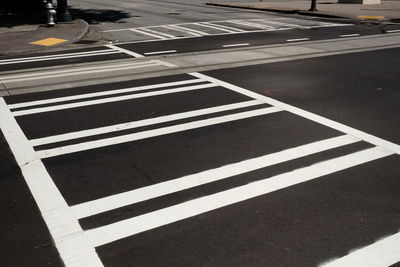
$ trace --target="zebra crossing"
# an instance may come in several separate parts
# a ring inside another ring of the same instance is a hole
[[[74,93],[62,92],[56,95],[37,94],[0,98],[0,126],[10,146],[54,240],[56,246],[66,266],[105,266],[98,248],[111,243],[132,238],[137,235],[207,213],[217,213],[227,207],[352,168],[400,153],[400,146],[322,117],[203,74],[195,72],[172,77],[146,80],[129,87],[112,88],[90,92]],[[190,197],[184,201],[174,201],[166,206],[156,206],[153,210],[95,227],[83,227],[84,220],[137,204],[145,204],[149,201],[207,185],[223,181],[228,182],[241,175],[253,180],[212,192],[207,192],[198,197]],[[320,158],[309,165],[287,170],[271,176],[255,175],[255,171],[335,150],[362,143],[364,147],[332,157]],[[398,233],[372,245],[376,256],[384,259],[385,267],[400,261],[399,253],[387,254],[382,248],[389,246],[399,248],[400,238]],[[208,145],[220,140],[234,138],[241,140],[243,128],[255,131],[243,134],[251,139],[245,144],[234,144],[241,153],[211,159],[212,154],[227,154],[216,150],[224,149]],[[121,170],[135,169],[130,166],[141,164],[133,182],[115,177],[123,173],[113,169],[105,171],[114,164],[110,159],[125,167]],[[275,140],[266,140],[268,136],[277,134],[290,136],[290,132],[307,135],[308,139],[291,140],[279,147],[274,147]],[[367,262],[362,249],[355,254],[332,261],[326,266],[344,266],[352,261]],[[210,158],[193,159],[193,167],[185,166],[196,153]],[[188,161],[180,158],[181,154],[167,153],[162,148],[169,150],[180,149]],[[106,175],[104,184],[97,193],[93,193],[100,183],[98,175]],[[164,170],[156,158],[161,159],[164,164],[177,167]],[[67,192],[71,183],[76,183],[77,192]],[[138,176],[148,173],[152,179],[144,181]],[[67,165],[65,173],[61,174],[60,163]],[[283,126],[279,129],[273,129],[274,123]],[[81,177],[92,176],[93,181]],[[86,116],[91,116],[92,122],[88,121]],[[171,156],[164,159],[162,153]],[[101,171],[92,174],[97,168]],[[182,147],[175,148],[176,143]],[[250,138],[259,135],[257,139]]]
[[[314,20],[293,19],[291,18],[289,23],[287,19],[282,17],[278,19],[240,19],[216,21],[210,21],[172,24],[130,28],[105,30],[104,33],[113,34],[123,33],[126,39],[127,34],[132,42],[139,41],[143,41],[166,40],[208,36],[217,35],[236,34],[256,32],[278,31],[294,29],[309,29],[325,27],[331,27],[346,26],[350,24],[342,24],[318,21]]]

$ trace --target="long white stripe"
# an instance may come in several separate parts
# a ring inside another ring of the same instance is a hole
[[[136,58],[143,58],[144,56],[135,52],[122,48],[118,46],[112,45],[105,45],[105,46],[117,51],[130,55]]]
[[[139,33],[145,35],[156,38],[161,39],[166,39],[166,37],[159,35],[154,34],[146,31],[137,29],[136,28],[132,28],[128,30]]]
[[[390,153],[376,147],[326,161],[307,167],[299,169],[245,185],[189,201],[162,209],[105,226],[86,231],[85,234],[92,245],[96,247],[130,236],[188,218],[207,212],[218,209],[243,201],[311,180],[339,171],[371,161],[390,155]]]
[[[65,70],[34,73],[18,75],[0,76],[0,80],[4,82],[17,82],[22,81],[35,80],[60,77],[75,75],[80,75],[94,73],[106,72],[123,70],[156,66],[163,65],[158,61],[148,61],[144,62],[130,63],[114,65],[97,67],[87,68],[76,68],[69,70],[70,69]]]
[[[235,44],[223,45],[224,48],[234,47],[245,46],[249,46],[249,43],[243,43],[239,44]]]
[[[302,26],[300,25],[288,23],[278,21],[274,21],[270,20],[266,21],[262,19],[259,21],[261,21],[267,24],[271,24],[281,26],[296,28],[300,28],[307,29],[311,27],[306,26]]]
[[[104,52],[85,54],[72,55],[64,56],[60,56],[50,57],[35,59],[18,60],[6,62],[0,62],[0,65],[19,64],[22,63],[36,62],[41,61],[46,61],[64,59],[73,58],[77,58],[93,56],[101,56],[103,55],[116,54],[121,52],[108,50]]]
[[[211,77],[200,73],[189,73],[193,76],[204,80],[205,81],[211,82],[223,87],[250,97],[256,99],[263,101],[268,104],[275,106],[287,111],[318,123],[329,127],[347,134],[349,134],[368,142],[394,152],[400,155],[400,145],[391,142],[383,139],[361,131],[345,125],[312,113],[279,101],[269,97],[264,96],[248,90]]]
[[[147,131],[120,136],[108,138],[60,147],[47,150],[37,151],[37,155],[41,158],[46,158],[93,149],[125,143],[168,134],[185,131],[198,128],[219,124],[239,120],[267,114],[280,111],[279,108],[272,107],[244,112],[223,116],[191,122],[183,124],[170,126]]]
[[[199,25],[201,26],[210,28],[218,30],[229,33],[238,33],[238,31],[235,31],[219,27],[213,25],[208,23],[202,22],[204,23],[196,23],[194,24]]]
[[[289,42],[293,42],[302,41],[306,41],[310,39],[308,38],[298,38],[296,39],[289,39],[285,41]]]
[[[34,108],[26,110],[17,111],[11,112],[15,116],[20,116],[39,113],[68,109],[86,106],[93,105],[115,102],[148,97],[182,92],[202,89],[214,87],[218,85],[210,84],[201,84],[197,85],[175,88],[171,89],[167,89],[151,92],[140,93],[120,96],[99,99],[93,100],[89,100],[80,102],[64,104],[46,107],[38,108]]]
[[[165,54],[178,52],[175,50],[166,50],[164,51],[159,51],[149,52],[143,53],[146,55],[154,55]]]
[[[247,32],[244,30],[236,28],[223,25],[222,25],[208,22],[204,22],[200,24],[207,25],[215,27],[222,29],[223,29],[235,32]]]
[[[112,52],[112,50],[108,49],[101,49],[103,50],[99,50],[83,52],[68,53],[51,55],[40,56],[30,57],[20,58],[16,58],[0,60],[0,63],[4,62],[15,61],[21,61],[33,59],[52,58],[56,57],[60,57],[76,55],[81,55],[92,54],[108,52]]]
[[[89,98],[118,94],[147,90],[167,87],[199,83],[203,80],[195,78],[197,79],[193,79],[181,81],[171,82],[156,84],[134,87],[127,88],[114,90],[104,91],[94,93],[90,93],[70,96],[40,100],[11,104],[8,105],[10,109],[22,108],[32,106],[48,104],[62,102],[75,100]]]
[[[259,157],[250,159],[194,174],[172,180],[133,190],[91,201],[77,205],[71,207],[74,216],[78,219],[90,216],[107,211],[147,200],[198,186],[217,181],[277,164],[334,148],[350,144],[360,140],[345,134],[344,136],[336,137],[288,149],[282,151]]]
[[[157,31],[153,29],[147,28],[139,28],[143,31],[149,32],[153,34],[158,35],[169,38],[175,38],[176,36],[169,34]]]
[[[257,105],[264,102],[257,100],[252,100],[238,103],[219,106],[197,110],[185,112],[169,115],[153,118],[137,121],[130,122],[92,129],[73,132],[57,135],[41,138],[30,140],[31,145],[36,146],[52,143],[64,141],[91,136],[108,133],[126,130],[151,125],[183,119],[224,111],[230,110]]]
[[[356,266],[369,267],[386,267],[394,265],[396,263],[400,262],[400,233],[392,235],[363,248],[357,250],[341,258],[332,261],[320,266],[327,267],[352,267]]]
[[[56,247],[66,267],[90,266],[97,267],[103,266],[94,249],[86,240],[81,227],[76,219],[72,217],[68,206],[52,179],[46,170],[41,160],[37,157],[35,152],[22,131],[8,109],[4,99],[0,97],[0,127],[9,145],[22,172],[24,178],[39,208],[43,218],[50,232]]]
[[[179,25],[168,25],[168,27],[179,31],[188,33],[197,36],[201,36],[208,35],[210,34],[201,31],[188,28],[183,27]]]
[[[240,25],[248,26],[258,28],[265,29],[269,29],[271,30],[276,29],[274,27],[265,25],[257,24],[258,23],[247,22],[235,20],[232,20],[228,22]]]

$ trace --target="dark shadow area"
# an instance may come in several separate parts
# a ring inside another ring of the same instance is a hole
[[[129,13],[117,10],[94,9],[78,9],[70,8],[70,10],[74,18],[78,18],[84,20],[90,24],[97,24],[103,22],[118,22],[123,23],[122,19],[130,18]]]
[[[42,0],[0,0],[0,27],[11,27],[21,25],[25,25],[46,24],[47,20],[45,6]],[[122,20],[130,17],[129,13],[118,10],[96,9],[80,9],[70,8],[70,11],[74,19],[82,19],[86,21],[90,24],[95,24],[103,22],[118,22],[123,23]],[[53,2],[54,7],[57,8],[57,1],[55,0]]]
[[[46,23],[46,14],[45,7],[42,0],[4,0],[0,2],[0,27],[11,27],[20,25],[37,24],[41,24]]]

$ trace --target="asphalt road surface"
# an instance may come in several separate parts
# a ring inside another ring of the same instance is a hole
[[[270,13],[204,6],[204,1],[122,1],[115,0],[100,2],[91,0],[71,1],[72,11],[93,24],[112,43],[105,45],[0,58],[0,81],[6,85],[34,86],[39,92],[42,79],[58,77],[58,83],[66,83],[80,71],[92,85],[77,85],[67,89],[0,97],[0,209],[2,215],[0,241],[0,266],[327,266],[394,266],[400,264],[400,112],[399,72],[400,48],[396,48],[254,65],[243,64],[239,67],[215,67],[211,70],[183,72],[168,62],[173,57],[196,56],[199,60],[209,52],[243,52],[262,47],[282,46],[306,42],[332,42],[332,48],[342,45],[337,40],[349,40],[355,44],[372,36],[371,42],[400,31],[399,25],[357,25],[297,16],[279,16]],[[114,67],[119,70],[162,66],[173,74],[158,73],[154,68],[151,77],[119,80],[107,83],[93,82],[101,78],[104,69]],[[12,93],[20,91],[7,88]]]
[[[85,266],[258,266],[316,266],[328,262],[333,266],[353,266],[354,262],[378,262],[386,266],[398,262],[398,253],[385,253],[399,245],[400,205],[399,110],[398,71],[400,49],[387,49],[378,51],[335,56],[143,79],[124,82],[5,97],[0,106],[1,112],[0,124],[6,139],[1,141],[4,185],[2,195],[6,220],[2,221],[4,239],[13,245],[2,248],[9,256],[3,259],[3,266],[61,266],[53,240],[67,267],[80,262]],[[36,202],[50,230],[49,234],[35,207]],[[34,202],[24,183],[24,178],[34,198]],[[16,251],[28,256],[18,258]]]

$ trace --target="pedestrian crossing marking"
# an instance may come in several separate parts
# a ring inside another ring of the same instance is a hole
[[[14,118],[20,112],[32,112],[37,105],[59,103],[69,99],[76,101],[73,105],[102,104],[115,100],[120,96],[107,98],[98,103],[87,100],[93,94],[113,95],[118,90],[135,90],[140,87],[122,89],[50,99],[46,99],[7,105],[2,97],[0,100],[0,125],[18,163],[55,241],[56,246],[66,266],[73,267],[78,265],[89,266],[103,266],[96,252],[95,248],[123,238],[231,205],[340,171],[395,154],[400,154],[400,146],[390,142],[303,110],[200,73],[189,73],[193,79],[176,81],[177,85],[199,83],[212,87],[220,87],[250,98],[252,100],[201,110],[194,110],[189,113],[173,114],[169,117],[165,116],[141,121],[129,122],[124,127],[137,127],[141,125],[152,125],[171,119],[178,119],[183,116],[213,113],[223,110],[233,110],[237,108],[267,104],[271,106],[242,112],[237,112],[227,115],[198,120],[131,134],[96,140],[78,144],[44,150],[34,151],[33,146],[60,141],[64,136],[60,135],[28,140]],[[255,158],[234,163],[145,187],[78,204],[74,206],[68,206],[39,158],[52,157],[107,146],[183,131],[265,115],[276,112],[287,112],[300,116],[344,133],[343,135],[292,148]],[[374,147],[320,162],[310,166],[297,169],[223,191],[201,197],[110,224],[85,231],[79,225],[78,220],[90,216],[135,203],[216,181],[308,155],[354,143],[361,141],[372,143]],[[80,133],[72,133],[71,138],[75,138],[117,130],[118,124],[101,128],[84,130]],[[167,83],[147,85],[147,88],[163,88]],[[152,92],[138,93],[137,95],[177,89],[177,94],[182,87],[173,89],[166,89]],[[13,108],[34,107],[30,109],[12,112]],[[57,105],[45,108],[64,107],[69,106]],[[399,244],[398,238],[394,236],[395,244]],[[393,259],[399,261],[399,255]]]
[[[283,22],[285,21],[266,19],[238,19],[234,20],[210,21],[187,23],[170,24],[132,28],[128,28],[108,30],[102,32],[108,32],[131,31],[143,36],[147,40],[161,40],[176,39],[192,37],[199,37],[213,35],[219,35],[245,33],[256,32],[276,31],[294,29],[298,28],[303,29],[308,29],[325,27],[347,26],[351,24],[342,24],[314,21],[304,20],[299,19],[295,21],[299,24]],[[163,32],[163,30],[174,30],[181,33],[187,34],[189,36],[182,36],[182,34],[174,34],[169,31]],[[199,26],[202,29],[198,30]]]
[[[45,39],[44,39],[32,42],[30,44],[38,45],[43,46],[51,46],[62,43],[67,42],[68,40],[57,38],[47,38]]]

